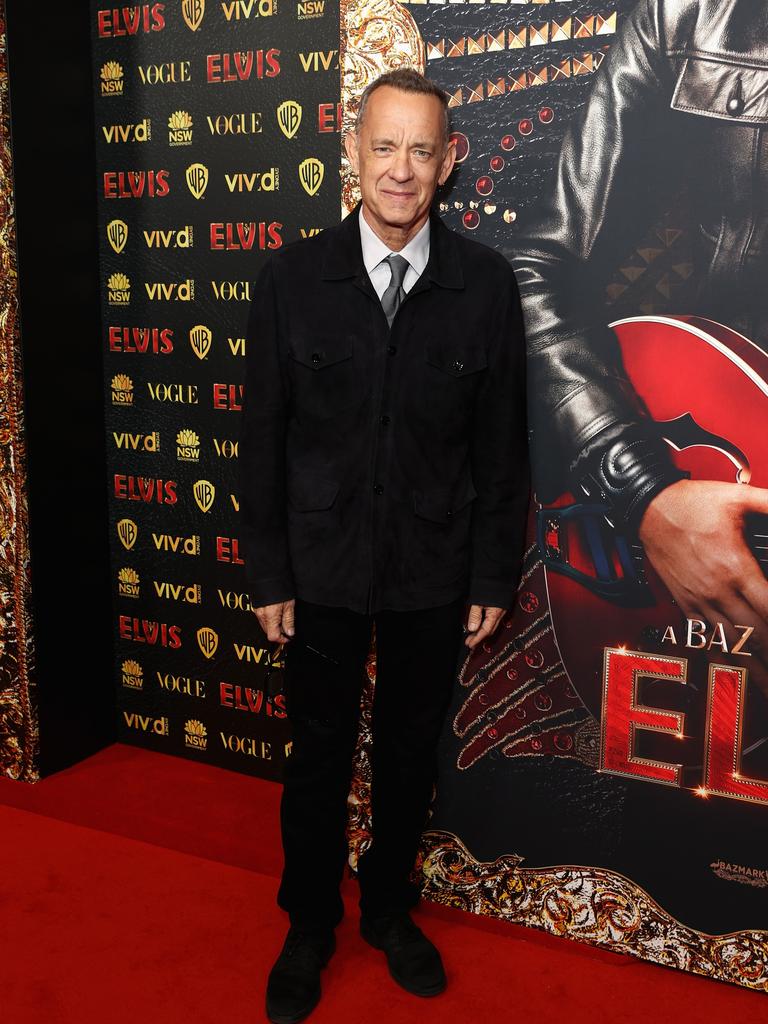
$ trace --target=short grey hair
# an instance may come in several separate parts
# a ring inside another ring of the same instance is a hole
[[[433,96],[439,100],[443,113],[443,143],[447,145],[450,133],[450,124],[448,108],[448,98],[445,92],[435,83],[411,67],[403,67],[383,74],[368,85],[362,94],[359,105],[355,130],[358,135],[362,125],[369,100],[372,94],[377,90],[386,86],[408,93],[414,93]]]

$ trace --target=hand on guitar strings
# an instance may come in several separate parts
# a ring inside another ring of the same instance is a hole
[[[640,525],[639,535],[651,563],[686,617],[702,619],[711,626],[723,622],[730,649],[740,635],[732,626],[755,626],[745,649],[753,656],[747,661],[751,676],[768,699],[768,580],[746,540],[747,517],[753,515],[768,516],[768,490],[745,484],[695,480],[682,480],[671,485],[654,497],[645,512]]]

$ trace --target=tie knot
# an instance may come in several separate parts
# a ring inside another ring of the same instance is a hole
[[[391,279],[390,286],[394,286],[399,289],[403,287],[403,282],[410,264],[405,258],[397,254],[390,254],[386,259],[389,264],[391,272]]]

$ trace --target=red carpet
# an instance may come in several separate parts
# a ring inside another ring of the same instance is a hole
[[[279,863],[276,828],[278,786],[217,769],[118,745],[33,787],[1,780],[0,790],[0,1020],[22,1024],[200,1024],[263,1021],[263,989],[268,968],[281,943],[285,923],[274,905]],[[315,1024],[429,1024],[528,1021],[545,1024],[681,1024],[738,1020],[740,1024],[764,1022],[767,1004],[762,996],[522,929],[427,905],[417,913],[421,924],[442,948],[450,981],[448,992],[434,1000],[418,1000],[401,992],[389,979],[383,960],[357,936],[354,885],[348,882],[348,915],[338,932],[339,952],[324,975],[324,1000],[309,1020]]]

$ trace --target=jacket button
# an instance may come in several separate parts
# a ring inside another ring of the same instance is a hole
[[[453,515],[453,511],[452,510],[448,510],[446,514],[447,518],[450,519],[451,519]]]
[[[378,483],[376,484],[375,484],[373,489],[375,494],[379,495],[383,494],[384,490],[384,486]]]
[[[380,424],[385,427],[389,425],[391,421],[390,417],[387,415],[382,415],[380,418]]]
[[[461,360],[456,360],[453,365],[453,369],[457,372],[461,372],[464,368],[464,364]]]
[[[387,351],[390,356],[394,356],[396,354],[397,350],[396,346],[392,345],[388,345]]]
[[[313,364],[318,364],[321,360],[321,356],[319,353],[315,352],[311,354],[311,360]]]
[[[739,95],[733,95],[729,97],[726,106],[727,112],[733,116],[738,116],[743,112],[745,104],[743,98]]]

